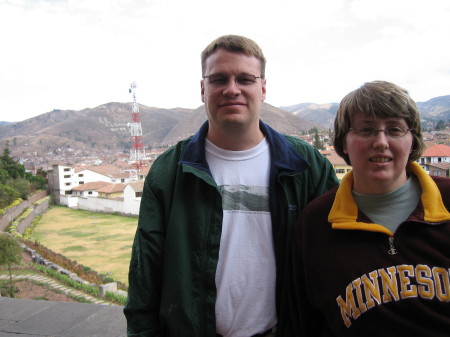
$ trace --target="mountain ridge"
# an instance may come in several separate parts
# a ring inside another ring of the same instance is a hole
[[[21,122],[11,123],[0,122],[0,141],[4,144],[8,142],[12,153],[19,157],[31,153],[42,156],[55,154],[62,149],[75,149],[89,153],[96,151],[129,151],[131,144],[128,124],[131,120],[132,103],[109,102],[94,108],[88,108],[80,110],[54,110],[26,120]],[[176,108],[168,109],[150,107],[139,104],[144,146],[148,148],[169,146],[195,133],[198,129],[207,119],[204,104],[195,109]],[[338,103],[302,103],[290,106],[276,107],[264,102],[261,111],[261,119],[279,132],[296,136],[313,128],[324,130],[332,129]],[[429,128],[441,120],[450,121],[450,95],[433,98],[425,102],[417,102],[421,116],[423,128]]]

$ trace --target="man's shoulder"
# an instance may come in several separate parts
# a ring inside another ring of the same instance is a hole
[[[162,153],[156,158],[155,163],[159,163],[164,162],[170,160],[179,159],[184,150],[185,147],[192,137],[187,138],[177,142],[175,145],[173,145],[166,150]]]
[[[169,173],[168,171],[172,170],[176,170],[178,162],[180,161],[181,157],[186,145],[189,141],[190,138],[188,138],[178,142],[174,145],[170,147],[158,156],[153,163],[150,169],[150,174],[154,174],[156,173],[164,175]]]
[[[304,147],[311,149],[313,149],[315,148],[304,140],[296,137],[294,136],[282,134],[282,136],[286,138],[287,141],[291,144],[295,146]]]
[[[283,135],[294,150],[301,155],[306,159],[316,158],[322,159],[324,158],[316,148],[304,140],[301,139],[294,136],[287,135]]]

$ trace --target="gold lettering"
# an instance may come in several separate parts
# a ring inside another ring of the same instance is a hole
[[[392,301],[392,295],[395,301],[399,301],[399,292],[397,283],[396,268],[392,266],[387,269],[387,272],[383,269],[379,269],[378,271],[381,278],[381,282],[383,291],[383,302],[386,303]]]
[[[377,278],[378,274],[376,270],[369,273],[370,278],[372,281],[372,283],[366,275],[361,276],[362,283],[363,281],[364,286],[366,301],[368,309],[369,309],[375,306],[374,298],[379,305],[381,302],[381,297],[378,279]]]
[[[351,323],[350,319],[348,318],[351,316],[355,319],[357,319],[361,314],[360,310],[357,308],[353,294],[352,289],[353,291],[352,283],[350,283],[346,288],[346,301],[343,300],[341,296],[339,296],[336,300],[340,308],[342,317],[346,326],[346,327],[350,327]]]
[[[416,277],[418,285],[419,283],[418,289],[418,293],[420,297],[427,299],[431,299],[434,297],[435,293],[434,286],[432,278],[431,280],[432,274],[431,270],[428,266],[424,265],[417,265],[415,269]]]
[[[400,293],[402,299],[414,297],[417,297],[417,286],[413,285],[410,284],[410,278],[408,277],[414,276],[414,270],[413,266],[409,265],[404,265],[400,266],[397,266],[397,270],[399,274],[401,292]]]
[[[366,310],[367,312],[367,307],[364,302],[361,289],[361,279],[359,278],[352,282],[353,284],[354,289],[356,290],[356,294],[358,302],[359,308],[363,314]]]
[[[433,267],[432,271],[436,289],[436,295],[440,301],[446,302],[450,302],[450,287],[449,274],[446,270],[446,269],[439,267]]]

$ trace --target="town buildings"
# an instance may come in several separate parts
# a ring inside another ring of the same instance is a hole
[[[114,164],[101,164],[100,160],[96,165],[80,165],[54,165],[47,175],[49,188],[58,204],[65,205],[69,207],[99,212],[114,213],[126,215],[138,215],[144,180],[150,168],[152,161],[148,161],[136,174],[134,166],[120,160]],[[445,143],[438,144],[437,141],[448,140],[444,133],[440,132],[436,138],[432,133],[426,135],[427,147],[422,156],[418,162],[429,174],[450,177],[450,146]],[[342,158],[337,155],[331,145],[326,144],[331,142],[326,138],[322,138],[326,149],[320,151],[332,164],[339,179],[352,169]],[[152,159],[153,161],[158,155],[154,153]],[[312,143],[311,137],[305,141]]]

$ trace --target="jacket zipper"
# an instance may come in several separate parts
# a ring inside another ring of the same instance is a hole
[[[388,242],[389,246],[388,253],[390,255],[396,255],[397,253],[397,251],[394,245],[394,236],[389,236],[388,238]]]

